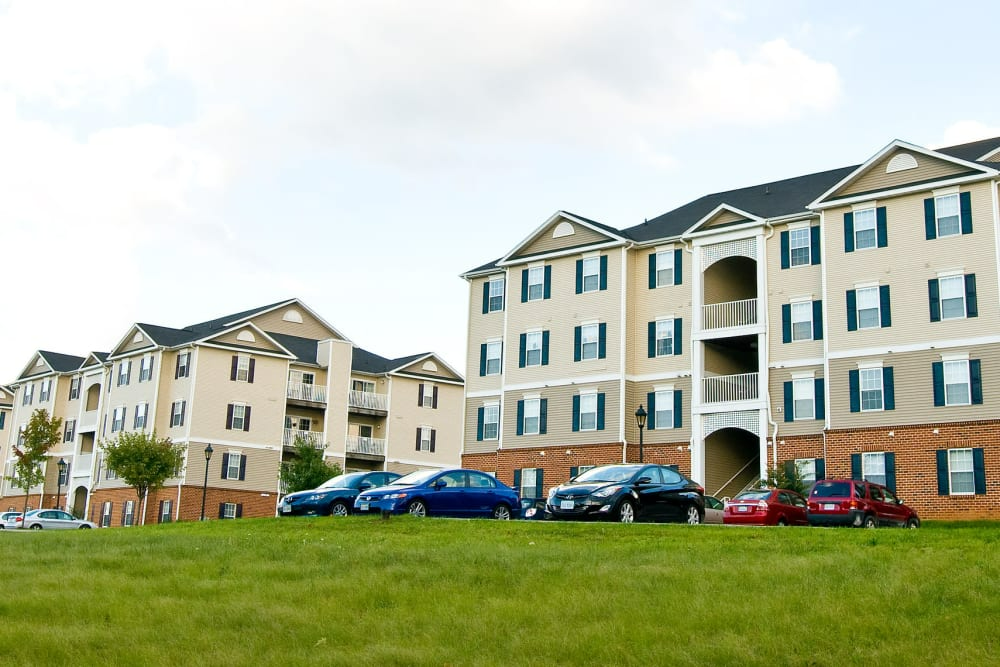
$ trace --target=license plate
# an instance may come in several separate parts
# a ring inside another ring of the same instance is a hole
[[[362,503],[359,503],[358,507],[360,511],[367,511],[369,508],[369,503],[365,502],[360,502]]]
[[[742,505],[736,506],[737,512],[746,512],[749,510],[748,506]]]
[[[573,510],[575,505],[574,500],[562,500],[560,503],[560,509],[565,510]]]
[[[824,503],[822,507],[825,510],[831,511],[836,510],[837,506],[836,504],[832,503]]]

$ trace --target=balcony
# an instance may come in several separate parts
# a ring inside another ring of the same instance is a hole
[[[388,399],[387,394],[380,394],[355,390],[349,390],[348,405],[350,410],[367,414],[382,414],[383,416],[387,413]]]
[[[98,424],[98,410],[91,410],[83,413],[80,419],[80,422],[77,426],[77,432],[95,432]]]
[[[326,388],[323,386],[298,382],[288,382],[286,393],[286,397],[291,400],[318,403],[325,403],[327,399],[326,392]]]
[[[322,442],[322,432],[291,429],[286,428],[283,432],[283,438],[282,442],[284,446],[293,446],[297,437],[302,439],[306,442],[311,444],[318,449],[323,449],[325,448]]]
[[[702,402],[707,403],[720,403],[751,400],[759,399],[759,376],[758,372],[740,374],[705,377],[702,381]]]
[[[702,330],[711,330],[751,326],[758,324],[758,298],[751,298],[734,301],[702,305]]]
[[[84,454],[79,454],[74,457],[70,470],[71,477],[88,477],[91,473],[91,469],[93,462],[93,453],[88,453]]]
[[[384,457],[385,453],[386,443],[385,439],[360,436],[347,436],[346,443],[346,453],[351,454],[360,454],[370,456]]]

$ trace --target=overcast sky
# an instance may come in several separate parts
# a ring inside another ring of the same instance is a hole
[[[1000,3],[960,3],[943,12],[940,2],[541,2],[297,1],[247,2],[0,1],[0,266],[5,287],[0,312],[0,382],[13,381],[38,348],[79,355],[110,350],[136,321],[176,327],[297,296],[355,343],[387,358],[433,350],[464,373],[468,285],[458,275],[505,253],[560,208],[619,228],[637,224],[704,194],[862,162],[896,138],[932,147],[1000,135],[1000,90],[993,76]]]

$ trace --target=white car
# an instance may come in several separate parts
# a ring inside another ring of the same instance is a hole
[[[7,511],[0,514],[0,529],[14,529],[19,527],[19,525],[15,519],[21,516],[21,512],[13,511]]]
[[[54,509],[39,509],[30,511],[25,516],[23,522],[24,528],[37,530],[46,529],[88,529],[97,528],[94,523],[82,519],[78,519],[68,512]]]

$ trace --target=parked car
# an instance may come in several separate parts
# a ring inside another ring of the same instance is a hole
[[[545,512],[545,500],[535,499],[521,499],[521,518],[528,520],[543,520],[548,518]]]
[[[97,528],[96,524],[82,519],[78,519],[68,512],[55,509],[38,509],[27,512],[22,520],[25,528],[34,530],[49,529],[86,529]],[[16,519],[20,523],[22,519]]]
[[[808,503],[805,498],[795,491],[783,489],[756,489],[742,492],[726,503],[724,513],[724,524],[770,526],[809,525],[806,508]]]
[[[15,511],[8,511],[6,512],[0,513],[0,529],[12,529],[20,527],[16,520],[23,513]]]
[[[811,525],[839,525],[860,527],[895,526],[917,528],[921,524],[917,513],[897,498],[894,492],[882,485],[864,481],[845,479],[818,480],[813,487],[808,500],[807,516]]]
[[[388,484],[401,476],[397,473],[380,471],[373,472],[358,472],[339,475],[328,480],[315,489],[296,492],[286,495],[279,505],[279,516],[306,515],[322,515],[345,516],[353,512],[354,502],[360,492]]]
[[[518,493],[490,475],[481,471],[465,469],[449,469],[445,470],[424,470],[411,473],[395,480],[388,485],[361,493],[355,502],[355,510],[362,512],[408,513],[415,516],[488,517],[504,520],[520,517],[521,508]]]
[[[724,505],[722,501],[712,496],[705,496],[705,507],[704,524],[722,524],[724,521]]]
[[[546,509],[553,519],[574,520],[601,519],[629,523],[636,521],[679,521],[694,524],[702,523],[705,515],[704,488],[670,467],[650,464],[617,464],[598,466],[587,470],[567,483],[554,487],[548,494]]]

